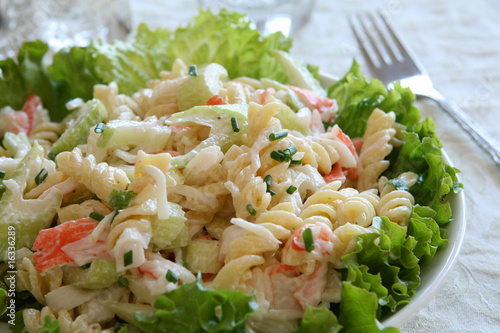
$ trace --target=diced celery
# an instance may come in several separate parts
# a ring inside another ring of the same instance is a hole
[[[169,209],[169,219],[159,219],[157,215],[151,216],[151,222],[153,233],[152,242],[158,249],[165,249],[188,245],[183,234],[186,232],[185,229],[189,232],[182,208],[180,205],[173,203],[168,203]],[[189,234],[187,240],[189,242]]]
[[[246,131],[248,120],[248,105],[216,105],[214,106],[197,106],[185,111],[176,113],[165,122],[169,125],[178,125],[183,126],[191,124],[200,124],[211,128],[210,136],[187,154],[181,156],[177,156],[172,159],[171,164],[174,168],[183,167],[202,149],[214,145],[220,146],[223,153],[232,145],[241,143],[242,136]],[[240,131],[235,133],[230,119],[234,117],[237,120]]]
[[[158,152],[163,150],[167,144],[171,131],[168,127],[159,125],[155,122],[143,122],[127,120],[112,120],[107,123],[102,133],[96,142],[96,146],[100,148],[113,148],[122,146],[139,147],[143,147],[146,152]]]
[[[199,68],[197,76],[189,76],[179,87],[178,96],[178,105],[180,110],[186,110],[194,106],[205,104],[212,96],[218,94],[221,89],[223,84],[223,80],[227,79],[228,75],[227,71],[223,66],[213,63]]]
[[[118,317],[127,322],[131,324],[135,324],[135,312],[144,313],[154,312],[155,310],[151,305],[135,303],[125,303],[109,301],[110,302],[106,302],[106,306],[108,306]]]
[[[232,225],[230,222],[220,217],[215,216],[210,223],[205,226],[205,228],[212,238],[219,240],[222,238],[222,234],[226,228]]]
[[[52,190],[45,195],[43,199],[32,199],[24,200],[23,195],[26,185],[29,180],[30,170],[40,170],[43,162],[44,149],[36,143],[33,146],[20,162],[11,179],[8,180],[12,186],[6,189],[0,200],[0,261],[6,256],[7,249],[10,245],[10,233],[15,233],[15,245],[16,249],[24,247],[31,247],[36,237],[41,230],[50,226],[58,209],[61,204],[63,196],[62,192],[58,190]]]
[[[284,69],[286,74],[292,85],[297,87],[310,90],[315,92],[321,97],[326,97],[326,91],[307,68],[306,64],[294,58],[289,54],[285,52],[277,50],[273,50],[275,51],[271,51],[271,55],[275,57],[282,65]]]
[[[290,109],[286,104],[282,104],[279,112],[275,117],[280,120],[283,128],[286,129],[295,130],[305,135],[308,135],[310,131],[308,126],[305,122],[297,120],[297,114]]]
[[[80,267],[68,266],[64,268],[64,275],[63,279],[65,284],[70,284],[79,287],[89,289],[99,289],[108,287],[117,281],[119,276],[117,272],[115,263],[111,261],[97,259],[93,261],[88,269],[84,269]]]
[[[192,240],[190,244],[185,248],[184,255],[184,260],[188,269],[194,273],[217,273],[222,267],[222,263],[219,259],[220,247],[220,242],[216,240],[208,240],[201,239],[197,240]]]
[[[105,120],[107,116],[107,112],[103,104],[98,99],[93,99],[82,105],[78,111],[79,115],[76,119],[66,130],[52,146],[51,150],[56,153],[58,153],[71,150],[78,145],[85,143],[89,135],[89,131],[91,127]]]

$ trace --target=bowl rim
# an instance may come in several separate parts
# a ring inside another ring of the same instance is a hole
[[[458,193],[450,196],[450,203],[452,210],[452,221],[445,226],[447,233],[448,245],[439,248],[430,266],[422,266],[421,282],[415,293],[411,298],[410,302],[395,312],[386,316],[381,319],[381,323],[386,326],[400,327],[407,322],[421,310],[424,306],[428,304],[441,288],[455,265],[464,241],[467,223],[466,218],[466,207],[464,189]],[[325,86],[329,86],[340,79],[334,75],[320,71],[320,81]],[[443,161],[453,167],[451,160],[445,150],[442,149]]]

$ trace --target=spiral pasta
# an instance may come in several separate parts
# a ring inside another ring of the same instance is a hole
[[[378,109],[374,109],[368,120],[366,130],[363,136],[363,145],[360,151],[359,157],[363,167],[357,183],[357,188],[361,191],[377,187],[377,181],[382,172],[389,166],[389,161],[383,160],[392,150],[391,141],[396,134],[396,130],[393,128],[395,124],[395,116],[394,112],[386,113]]]
[[[93,192],[100,198],[107,199],[113,189],[124,190],[130,182],[125,172],[117,168],[110,166],[104,162],[97,164],[94,156],[90,155],[84,158],[79,148],[75,148],[72,152],[64,152],[57,155],[57,161],[60,171],[78,181],[84,185]]]
[[[61,287],[63,276],[63,270],[59,267],[53,267],[46,271],[41,275],[37,270],[33,262],[33,254],[26,248],[17,251],[17,285],[19,291],[27,290],[42,304],[46,304],[45,299],[45,295],[51,291]]]
[[[143,111],[137,103],[130,97],[123,94],[119,94],[118,87],[115,82],[112,82],[108,85],[95,85],[93,94],[95,98],[101,101],[105,107],[108,113],[107,120],[114,120],[118,119],[123,120],[141,120],[141,115],[143,115]]]
[[[115,329],[111,328],[103,329],[99,323],[89,323],[88,316],[87,314],[83,314],[75,316],[71,313],[74,311],[62,310],[55,314],[49,307],[45,306],[41,310],[31,309],[25,309],[23,312],[23,318],[26,330],[30,333],[40,333],[39,329],[44,323],[44,319],[47,315],[53,320],[59,320],[60,333],[113,333]]]
[[[59,137],[64,131],[64,127],[62,124],[53,122],[42,122],[34,127],[30,132],[28,137],[32,145],[35,141],[43,147],[46,154],[50,153],[50,149],[53,144]]]
[[[386,216],[393,222],[397,223],[402,226],[407,226],[409,221],[414,203],[414,199],[411,193],[406,190],[398,190],[393,184],[389,183],[387,177],[381,177],[379,181],[379,188],[381,197],[378,210],[378,215],[382,216]],[[402,182],[405,188],[408,188],[415,184],[418,178],[417,174],[410,172],[404,172],[396,178],[398,181]]]

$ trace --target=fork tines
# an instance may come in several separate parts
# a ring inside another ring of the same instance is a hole
[[[377,15],[373,13],[353,15],[349,16],[349,23],[360,46],[364,56],[370,66],[380,69],[381,66],[394,64],[396,62],[402,62],[407,58],[414,58],[403,44],[388,19],[385,13],[379,11]]]

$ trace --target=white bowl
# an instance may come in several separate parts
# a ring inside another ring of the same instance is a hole
[[[382,319],[382,324],[386,326],[391,326],[400,327],[421,310],[436,294],[442,286],[457,260],[458,255],[464,239],[466,228],[465,196],[463,190],[455,195],[450,195],[450,203],[452,211],[452,221],[445,227],[449,244],[440,248],[435,255],[430,265],[421,267],[421,284],[417,289],[410,302],[396,312],[387,316]],[[321,79],[320,80],[325,87],[332,85],[338,78],[326,73],[321,73]],[[451,160],[443,149],[443,158],[446,164],[452,165]]]

